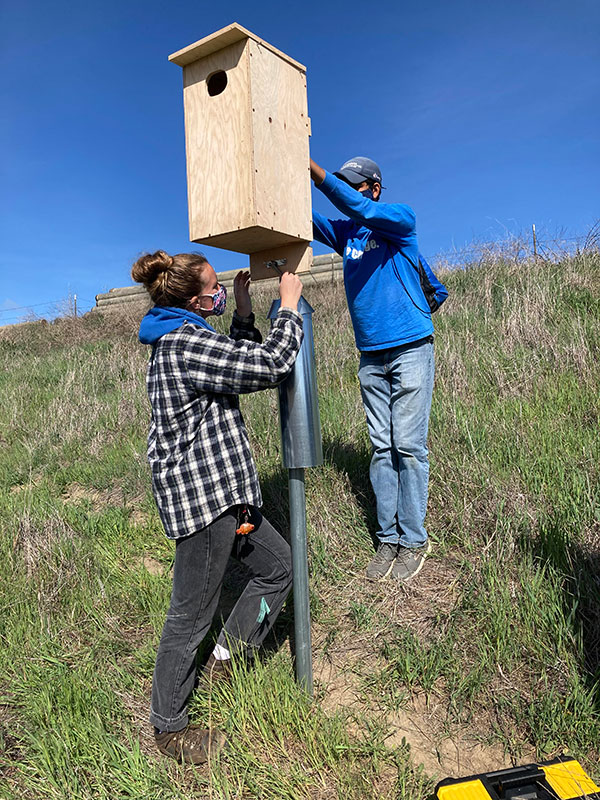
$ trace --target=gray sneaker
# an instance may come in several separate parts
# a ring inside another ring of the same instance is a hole
[[[375,580],[380,580],[386,577],[391,571],[398,552],[398,546],[396,543],[392,544],[384,542],[381,542],[378,547],[377,552],[368,565],[366,569],[366,574],[368,578]]]
[[[431,550],[431,542],[428,540],[426,544],[422,547],[414,549],[399,546],[396,560],[391,571],[391,578],[400,581],[407,581],[416,575],[421,569],[428,554]]]

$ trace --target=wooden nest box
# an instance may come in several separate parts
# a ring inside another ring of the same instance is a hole
[[[308,116],[305,67],[235,23],[171,55],[169,60],[183,67],[185,127],[190,238],[194,242],[249,254],[253,279],[273,277],[277,272],[265,266],[266,262],[287,259],[282,271],[303,271],[310,268],[312,231],[309,160],[310,121]]]

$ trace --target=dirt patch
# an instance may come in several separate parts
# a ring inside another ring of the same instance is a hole
[[[475,726],[467,726],[450,723],[447,718],[447,698],[436,699],[433,695],[426,696],[423,692],[411,695],[407,708],[387,716],[390,734],[386,741],[387,747],[397,747],[407,742],[411,749],[411,758],[414,765],[422,764],[428,774],[436,780],[446,777],[461,777],[476,773],[487,772],[514,766],[517,762],[498,744],[489,743],[493,736],[490,722],[478,719]],[[535,752],[519,754],[519,762],[535,759]]]
[[[95,512],[99,512],[109,506],[125,506],[125,500],[123,492],[119,487],[108,490],[98,490],[82,486],[77,483],[72,483],[63,493],[63,501],[75,504],[84,502],[90,504]]]
[[[137,560],[137,563],[142,566],[152,575],[161,575],[165,574],[166,570],[165,566],[155,559],[149,556],[143,556],[141,559]]]
[[[65,503],[88,503],[94,512],[100,512],[110,507],[124,508],[131,511],[131,520],[133,524],[140,526],[146,525],[150,518],[150,513],[139,510],[142,501],[142,497],[127,497],[121,486],[114,486],[110,489],[100,490],[83,486],[77,483],[72,483],[64,490],[62,497]]]
[[[359,716],[376,717],[387,726],[388,733],[385,743],[388,748],[393,749],[409,745],[411,753],[411,761],[415,767],[422,765],[427,773],[436,781],[446,777],[458,777],[510,767],[518,763],[500,746],[485,742],[493,738],[491,722],[486,723],[479,719],[474,727],[465,726],[449,723],[447,715],[447,698],[438,698],[419,692],[408,694],[407,708],[396,712],[384,712],[369,705],[360,686],[361,678],[343,658],[343,666],[331,659],[318,659],[315,663],[314,676],[318,694],[322,707],[328,712],[349,711]],[[519,753],[519,763],[535,760],[535,752]],[[350,730],[358,728],[358,722],[350,722]]]
[[[382,612],[387,604],[391,620],[401,624],[424,638],[428,638],[435,628],[435,620],[442,614],[450,614],[462,595],[463,570],[458,562],[448,559],[438,559],[430,556],[418,577],[411,583],[406,584],[398,583],[392,589],[389,582],[382,587],[388,586],[383,602]]]
[[[131,514],[130,518],[130,522],[134,525],[138,527],[145,527],[149,522],[151,517],[149,513],[137,510],[134,510]]]
[[[38,475],[30,478],[27,483],[14,485],[10,489],[10,494],[14,495],[19,494],[32,489],[40,485],[42,481],[42,475]],[[0,439],[0,445],[2,442]]]
[[[464,585],[464,569],[457,560],[429,558],[416,581],[406,585],[387,580],[378,582],[369,581],[361,574],[353,573],[345,585],[319,587],[317,591],[330,613],[325,615],[325,624],[313,624],[313,648],[315,653],[328,655],[341,670],[355,664],[358,671],[374,671],[379,663],[382,644],[395,636],[400,628],[408,630],[421,639],[435,641],[439,635],[439,620],[450,615],[461,598]],[[337,622],[332,626],[333,616]]]
[[[329,712],[334,712],[340,710],[348,710],[361,708],[358,676],[351,671],[346,663],[346,668],[341,668],[329,659],[320,659],[315,662],[313,672],[314,683],[323,709]]]
[[[429,694],[398,685],[402,709],[394,711],[377,701],[377,693],[369,689],[369,679],[387,663],[381,654],[382,644],[397,625],[410,630],[422,640],[434,640],[440,615],[450,614],[462,597],[464,570],[459,560],[441,557],[428,560],[417,581],[404,585],[387,581],[374,584],[355,574],[337,597],[328,597],[328,604],[342,609],[358,602],[368,616],[364,627],[349,625],[352,619],[350,614],[338,619],[338,627],[332,631],[330,624],[314,626],[313,637],[315,657],[314,670],[316,693],[324,709],[330,713],[350,712],[349,729],[353,733],[367,718],[384,724],[387,731],[386,746],[392,749],[408,745],[414,767],[421,765],[435,781],[447,777],[457,777],[509,767],[517,763],[501,744],[494,743],[494,720],[483,712],[468,724],[454,721],[449,711],[450,699],[443,686]],[[518,763],[536,758],[533,752],[525,750],[518,753]]]

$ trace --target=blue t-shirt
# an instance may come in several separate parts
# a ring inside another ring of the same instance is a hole
[[[427,337],[433,333],[431,313],[421,287],[419,274],[416,268],[419,259],[414,212],[408,205],[376,202],[366,197],[327,171],[324,181],[317,187],[348,220],[331,220],[313,211],[314,239],[330,247],[343,257],[344,283],[357,346],[360,351],[386,349]]]

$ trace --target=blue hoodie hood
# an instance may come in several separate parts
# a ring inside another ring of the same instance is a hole
[[[151,308],[142,319],[139,332],[139,341],[143,344],[149,344],[153,345],[164,335],[178,328],[186,322],[192,323],[211,331],[215,331],[213,327],[201,316],[182,308],[157,306]]]

